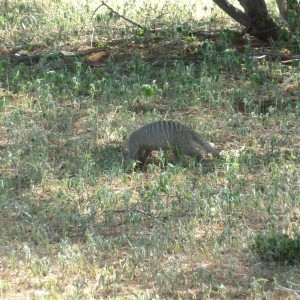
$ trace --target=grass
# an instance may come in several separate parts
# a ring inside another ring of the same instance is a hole
[[[297,77],[299,65],[282,65],[279,61],[255,60],[246,54],[257,51],[249,39],[239,50],[230,33],[225,31],[216,39],[199,39],[189,33],[196,29],[217,29],[220,24],[208,16],[205,21],[183,5],[167,4],[161,12],[147,4],[135,7],[133,2],[118,10],[143,25],[150,26],[155,18],[160,34],[143,34],[103,8],[96,12],[93,23],[87,23],[98,3],[85,4],[58,1],[8,2],[1,3],[0,36],[5,36],[4,46],[9,50],[19,48],[19,54],[37,56],[34,61],[2,54],[0,62],[0,272],[0,297],[4,299],[96,299],[105,298],[128,299],[234,299],[296,299],[300,280],[299,264],[290,256],[299,254],[296,242],[281,243],[282,236],[287,241],[296,241],[299,235],[300,215],[299,207],[300,175],[299,83]],[[167,161],[162,153],[156,153],[154,162],[141,169],[134,169],[134,163],[123,159],[123,147],[130,133],[141,125],[158,119],[174,119],[190,125],[221,149],[222,159],[208,157],[201,165],[186,156],[177,161]],[[273,247],[289,258],[276,260],[266,250]],[[68,54],[97,48],[97,53],[73,56]],[[295,80],[286,82],[292,75]]]

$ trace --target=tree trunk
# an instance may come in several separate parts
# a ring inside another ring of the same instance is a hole
[[[292,33],[293,32],[298,31],[296,30],[300,28],[300,3],[295,0],[276,0],[277,5],[279,9],[280,14],[284,20],[286,25],[288,26]]]
[[[287,0],[276,0],[276,1],[280,14],[285,21],[287,22],[288,14],[288,7]]]
[[[246,27],[248,34],[252,35],[261,40],[268,41],[271,39],[275,41],[278,40],[279,36],[278,30],[279,28],[275,22],[271,18],[268,13],[266,4],[264,0],[238,0],[246,12],[243,12],[235,7],[230,3],[226,0],[213,0],[216,4],[234,19],[238,22]]]
[[[214,4],[215,3],[231,17],[239,23],[248,28],[250,25],[250,18],[243,12],[234,6],[229,2],[226,0],[213,0]]]
[[[275,41],[279,38],[278,30],[279,28],[275,22],[271,18],[268,13],[266,4],[264,0],[246,0],[245,3],[245,10],[246,14],[250,17],[250,26],[248,29],[248,33],[262,40],[267,40],[271,39]]]

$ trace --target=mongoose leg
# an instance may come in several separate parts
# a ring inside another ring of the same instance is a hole
[[[203,157],[201,153],[197,148],[195,145],[189,143],[182,146],[182,152],[191,157],[192,157],[196,158],[197,162],[202,161],[203,159]]]
[[[136,158],[143,164],[147,161],[147,157],[148,158],[152,151],[150,150],[139,149],[137,153],[137,157]]]

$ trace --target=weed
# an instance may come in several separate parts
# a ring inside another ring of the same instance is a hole
[[[255,236],[255,240],[253,248],[261,257],[270,261],[282,262],[293,263],[299,263],[300,253],[300,237],[297,233],[293,239],[286,234],[279,233],[275,234],[269,234],[265,232],[260,232]]]
[[[112,5],[115,10],[142,25],[141,31],[102,5],[90,21],[97,4],[62,1],[16,1],[1,1],[0,18],[0,36],[5,36],[5,46],[10,54],[0,54],[0,252],[1,261],[0,298],[43,298],[47,299],[134,298],[148,299],[169,298],[274,298],[287,297],[287,291],[278,291],[273,283],[285,286],[299,278],[299,265],[277,264],[276,260],[293,262],[299,238],[269,232],[299,232],[299,128],[298,65],[287,66],[275,61],[255,60],[250,55],[256,50],[249,39],[238,45],[233,31],[222,30],[217,38],[204,38],[195,32],[219,29],[226,18],[216,19],[216,8],[200,11],[198,2],[172,3],[126,1]],[[171,161],[167,153],[155,152],[146,167],[136,168],[136,162],[127,161],[124,149],[129,135],[140,126],[159,119],[172,119],[185,123],[201,133],[221,150],[222,159],[213,159],[207,155],[201,164],[186,157]],[[254,247],[248,241],[254,237]]]

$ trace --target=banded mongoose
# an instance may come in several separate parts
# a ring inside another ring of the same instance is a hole
[[[199,150],[199,145],[208,152],[213,154],[216,157],[220,157],[219,151],[212,147],[199,133],[185,125],[174,121],[157,121],[145,125],[135,131],[130,135],[128,143],[129,157],[130,159],[134,159],[144,163],[152,150],[172,150],[174,154],[183,153],[191,157],[195,157],[198,161],[203,159],[201,152]]]

